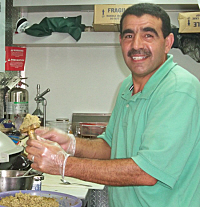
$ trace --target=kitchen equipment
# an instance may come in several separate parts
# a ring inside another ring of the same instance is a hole
[[[64,121],[69,122],[69,119],[67,118],[56,118],[56,121]]]
[[[84,186],[89,187],[93,187],[90,185],[78,183],[71,183],[65,180],[66,179],[62,179],[60,180],[64,183],[62,184],[70,185],[71,184]]]
[[[89,123],[91,124],[86,127],[85,125],[85,130],[86,128],[87,130],[89,126],[90,129],[95,128],[97,127],[93,126],[92,127],[92,123],[102,123],[103,125],[104,130],[105,130],[104,126],[108,124],[111,114],[112,113],[73,113],[72,116],[72,130],[73,134],[77,136],[85,138],[83,137],[85,136],[81,134],[81,123],[83,125],[83,123]],[[101,131],[92,135],[94,136],[90,136],[94,138],[101,132]],[[88,135],[87,133],[87,135],[86,138]],[[83,132],[83,129],[82,130]]]
[[[33,185],[34,179],[34,175],[21,176],[25,173],[25,171],[13,170],[0,170],[0,184],[1,182],[0,188],[0,192],[2,192],[14,190],[31,190]]]
[[[32,168],[28,168],[30,169],[26,171],[22,176],[22,177],[27,176],[30,172],[31,170],[32,172]]]
[[[35,133],[35,129],[39,128],[40,127],[40,123],[35,123],[33,124],[32,124],[29,126],[25,128],[21,129],[20,130],[21,133],[28,133],[30,139],[37,139]]]
[[[0,170],[20,170],[25,171],[29,169],[32,163],[27,157],[27,155],[25,155],[23,151],[22,152],[15,154],[9,156],[9,162],[5,163],[1,163],[0,166]]]
[[[0,117],[1,119],[4,118],[4,114],[5,100],[5,96],[6,90],[4,88],[0,88]]]
[[[18,152],[20,153],[13,154],[8,156],[9,158],[8,162],[0,163],[0,170],[27,170],[29,169],[31,165],[31,161],[29,161],[27,157],[22,153],[24,152]]]
[[[82,205],[82,201],[78,198],[77,197],[66,194],[56,192],[48,191],[43,191],[25,190],[21,190],[19,191],[11,191],[0,193],[0,198],[3,198],[9,196],[15,196],[15,194],[20,192],[26,194],[34,195],[38,196],[47,197],[55,198],[59,203],[60,204],[59,207],[81,207]],[[4,207],[2,206],[0,206],[0,207]]]
[[[20,81],[23,79],[27,79],[26,78],[22,78],[17,76],[15,76],[11,78],[9,77],[3,77],[0,81],[0,116],[1,118],[5,118],[6,114],[7,103],[5,102],[9,102],[8,97],[8,93],[11,93],[8,91],[11,91],[16,85],[20,83],[21,84],[28,85]],[[12,110],[13,110],[13,108],[9,109]],[[16,104],[18,104],[17,102]]]
[[[29,86],[28,85],[20,81],[23,79],[27,79],[25,78],[20,78],[16,76],[11,80],[13,81],[6,86],[11,89],[8,92],[8,94],[6,106],[6,113],[7,119],[9,119],[15,123],[16,130],[17,128],[18,130],[20,126],[23,121],[23,119],[26,115],[28,112],[28,91],[20,86],[23,84],[27,86]]]
[[[104,132],[108,123],[104,122],[86,122],[82,123],[83,122],[79,123],[80,127],[80,133],[81,137],[85,137],[92,138],[96,137]]]
[[[7,153],[8,155],[12,155],[17,153],[22,152],[23,149],[24,148],[18,145],[15,145],[13,141],[6,135],[2,132],[0,130],[0,152],[3,153]]]
[[[43,97],[46,93],[50,92],[50,89],[49,88],[44,91],[44,92],[40,94],[40,84],[37,84],[37,93],[35,99],[37,106],[36,110],[33,113],[33,115],[37,115],[40,119],[41,123],[41,126],[46,126],[46,108],[47,102],[45,98]],[[42,103],[43,107],[43,113],[40,109],[39,104]]]
[[[48,121],[46,126],[50,128],[55,128],[60,129],[67,133],[72,134],[72,129],[71,122],[63,120],[64,121]]]
[[[7,114],[17,115],[18,114],[26,115],[28,112],[28,91],[25,89],[21,88],[18,86],[9,91],[8,98],[9,99],[8,103]]]
[[[17,170],[17,169],[26,170],[30,165],[31,164],[29,160],[24,156],[23,155],[23,147],[15,144],[8,136],[0,131],[0,154],[6,156],[8,156],[8,160],[3,161],[5,160],[0,159],[0,170],[14,169]]]

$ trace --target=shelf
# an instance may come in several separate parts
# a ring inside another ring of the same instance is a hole
[[[83,32],[80,40],[77,43],[68,33],[55,33],[55,31],[52,35],[44,37],[36,37],[30,36],[24,33],[16,34],[13,35],[13,44],[21,46],[25,45],[26,46],[56,46],[60,47],[65,46],[75,47],[84,46],[119,46],[119,32]],[[13,7],[18,8],[21,13],[28,13],[41,12],[41,14],[45,12],[68,11],[94,11],[94,4],[122,4],[122,2],[121,0],[75,0],[41,0],[13,0]],[[187,11],[200,11],[196,0],[191,0],[186,3],[185,4],[185,0],[167,0],[153,0],[150,2],[161,5],[166,11],[178,11],[182,12]],[[124,4],[133,4],[133,1],[131,0],[124,0],[123,3]],[[134,4],[144,2],[143,0],[135,0]]]
[[[67,0],[41,0],[25,0],[27,1],[21,0],[13,0],[13,6],[50,6],[50,5],[54,6],[61,5],[85,5],[104,4],[122,4],[122,1],[120,0],[106,0],[108,1],[102,0],[73,0],[75,1]],[[167,0],[169,1],[163,0],[153,0],[152,3],[159,4],[171,4],[175,5],[176,4],[197,4],[197,0],[191,0],[186,3],[186,1],[184,0],[175,0],[177,1],[171,0]],[[123,4],[133,4],[133,1],[131,0],[123,0]],[[144,2],[143,0],[135,0],[134,3],[134,4]]]
[[[67,33],[61,33],[54,32],[52,35],[44,37],[36,37],[25,34],[27,33],[14,34],[13,37],[13,43],[14,45],[23,46],[30,46],[28,47],[35,46],[44,46],[48,47],[55,46],[59,47],[66,46],[76,47],[83,46],[119,46],[119,33],[117,32],[83,32],[79,41],[77,42]]]
[[[102,0],[73,0],[75,1],[67,0],[42,0],[44,1],[38,0],[13,0],[13,6],[27,12],[58,11],[69,11],[76,10],[74,11],[81,10],[93,10],[93,7],[95,4],[133,4],[133,0],[124,0],[123,3],[122,2],[121,0],[106,0],[108,1]],[[197,5],[197,0],[191,0],[186,3],[185,0],[167,0],[169,1],[163,0],[154,0],[150,2],[161,5],[164,9],[169,10],[189,10],[187,11],[194,10],[199,10],[198,3]],[[145,2],[142,0],[135,0],[134,3],[135,4]]]

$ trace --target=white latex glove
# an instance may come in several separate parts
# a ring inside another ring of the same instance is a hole
[[[33,161],[32,165],[31,166],[32,168],[41,172],[47,173],[50,174],[56,174],[54,175],[60,174],[64,179],[65,169],[66,163],[69,156],[58,143],[47,140],[41,138],[38,140],[33,140],[29,139],[27,142],[26,152],[28,153],[28,159]]]
[[[76,147],[76,140],[73,134],[68,134],[63,131],[59,129],[53,128],[52,129],[46,128],[40,128],[35,131],[36,135],[38,135],[43,138],[46,139],[56,142],[62,147],[65,151],[66,152],[72,156],[74,156]]]

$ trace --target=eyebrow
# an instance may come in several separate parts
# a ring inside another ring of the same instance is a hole
[[[142,31],[148,32],[152,32],[153,33],[158,37],[159,36],[157,32],[154,28],[150,27],[146,27],[142,29],[144,30]]]
[[[154,28],[150,27],[146,27],[141,30],[145,32],[150,32],[154,33],[157,37],[159,36],[157,32]],[[131,29],[125,29],[122,33],[122,38],[125,34],[129,33],[133,33],[135,32]]]
[[[122,38],[125,34],[130,33],[134,33],[134,31],[130,29],[125,29],[122,33]]]

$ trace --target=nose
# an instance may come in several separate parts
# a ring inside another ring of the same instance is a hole
[[[135,34],[134,38],[132,40],[132,48],[136,50],[143,48],[143,42],[141,36],[139,34]]]

